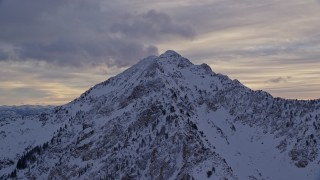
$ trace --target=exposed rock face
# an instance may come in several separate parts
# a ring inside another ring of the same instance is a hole
[[[19,148],[6,157],[5,153],[14,148],[14,144],[23,143],[18,140],[8,146],[1,145],[2,158],[7,162],[0,170],[4,177],[16,168],[11,162],[20,162],[15,175],[21,178],[64,179],[222,179],[293,179],[317,178],[319,156],[320,100],[300,101],[275,98],[263,91],[252,91],[236,80],[231,80],[226,76],[214,73],[207,64],[195,65],[174,51],[168,51],[158,57],[154,56],[146,58],[124,72],[90,89],[75,100],[51,111],[27,118],[26,125],[19,126],[26,135],[35,131],[47,135],[38,140],[32,137],[23,140],[25,145],[20,144]],[[30,122],[39,124],[39,129],[29,129],[24,127]],[[9,121],[1,130],[11,125]],[[6,136],[0,136],[2,140],[7,141]],[[18,125],[23,120],[16,120]],[[8,134],[10,129],[2,133]]]

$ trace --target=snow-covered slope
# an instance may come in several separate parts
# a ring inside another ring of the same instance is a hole
[[[158,56],[153,56],[146,58],[122,73],[93,87],[72,102],[37,116],[31,117],[19,122],[33,122],[20,126],[16,130],[29,128],[23,138],[8,135],[17,126],[15,122],[2,125],[0,131],[5,131],[1,137],[0,152],[4,163],[0,170],[3,178],[8,176],[21,178],[60,179],[241,179],[270,179],[274,180],[291,179],[316,179],[320,177],[319,165],[320,119],[320,100],[309,101],[287,100],[275,98],[263,91],[252,91],[236,80],[231,80],[226,76],[212,72],[208,64],[195,65],[172,50]]]
[[[43,106],[25,105],[20,106],[0,106],[0,174],[2,175],[11,171],[17,160],[21,157],[25,150],[31,149],[32,147],[40,144],[45,142],[50,139],[57,127],[46,124],[42,117],[48,112],[54,108],[53,106]]]

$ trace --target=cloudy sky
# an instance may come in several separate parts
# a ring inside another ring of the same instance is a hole
[[[169,49],[174,50],[191,60],[194,64],[206,63],[210,65],[214,71],[228,75],[231,79],[238,79],[247,86],[255,90],[262,89],[278,97],[297,99],[313,99],[320,98],[320,1],[314,0],[305,1],[297,0],[190,0],[121,0],[30,0],[26,1],[16,0],[0,0],[0,105],[43,104],[61,105],[77,97],[88,88],[117,74],[147,56],[160,54]]]

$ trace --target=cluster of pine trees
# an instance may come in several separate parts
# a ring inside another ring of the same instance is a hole
[[[35,162],[36,160],[36,154],[40,155],[40,154],[44,153],[43,152],[48,146],[49,145],[47,141],[46,143],[45,143],[41,146],[42,145],[37,146],[30,150],[25,154],[18,160],[16,168],[19,169],[24,169],[28,167],[28,162],[31,163]]]
[[[7,178],[11,178],[12,179],[17,177],[17,170],[25,169],[29,166],[27,165],[30,164],[34,163],[37,159],[37,155],[41,155],[45,150],[46,149],[48,148],[49,144],[48,142],[47,142],[42,145],[37,146],[33,148],[26,153],[21,157],[19,159],[16,166],[15,170],[11,172],[11,173],[7,175]]]

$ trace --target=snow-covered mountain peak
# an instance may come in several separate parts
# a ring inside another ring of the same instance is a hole
[[[262,91],[252,91],[236,80],[232,80],[224,75],[214,73],[207,64],[195,65],[174,51],[170,50],[159,56],[149,56],[120,74],[105,81],[91,88],[74,101],[39,115],[20,119],[0,121],[0,178],[7,178],[6,174],[11,173],[9,177],[49,179],[199,179],[253,179],[257,180],[268,179],[315,179],[318,173],[320,132],[320,101],[297,101],[274,98],[269,94]]]
[[[179,67],[176,69],[183,68],[193,65],[189,60],[181,56],[181,55],[174,51],[170,50],[167,51],[159,56],[157,60],[160,61],[160,64],[172,66],[174,65]],[[176,68],[175,66],[174,68]]]

